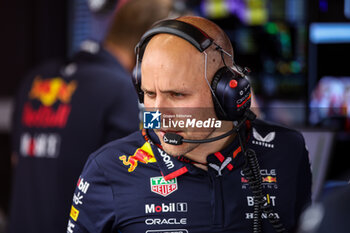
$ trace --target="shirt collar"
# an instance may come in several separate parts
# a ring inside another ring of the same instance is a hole
[[[153,130],[149,130],[143,129],[141,134],[144,136],[145,140],[150,142],[152,149],[158,165],[165,180],[169,180],[182,175],[188,172],[192,174],[198,174],[203,173],[203,170],[198,168],[182,159],[180,160],[171,155],[167,154],[162,148],[158,137]],[[228,146],[220,151],[213,154],[208,155],[207,160],[209,167],[217,171],[218,175],[221,175],[231,171],[235,168],[239,167],[244,164],[244,159],[242,155],[242,150],[237,137]]]
[[[235,138],[233,142],[228,145],[227,147],[222,150],[212,154],[208,155],[207,160],[208,165],[208,169],[212,169],[216,171],[217,175],[221,176],[222,175],[233,170],[235,168],[239,167],[242,163],[238,161],[241,161],[240,157],[244,156],[240,156],[242,151],[242,149],[238,142],[238,139]]]
[[[187,164],[180,161],[176,158],[171,155],[167,154],[161,147],[159,139],[153,130],[149,130],[143,129],[142,134],[146,141],[149,141],[151,145],[152,149],[158,165],[160,169],[161,173],[165,180],[170,180],[181,175],[186,173],[190,170],[193,170],[188,168]]]
[[[208,167],[209,167],[216,171],[219,176],[238,168],[245,164],[245,160],[242,152],[242,148],[239,142],[238,135],[236,135],[235,139],[226,147],[220,151],[207,156]],[[241,134],[247,145],[250,137],[251,128],[251,124],[248,120],[241,131]]]

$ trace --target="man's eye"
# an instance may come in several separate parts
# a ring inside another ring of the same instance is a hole
[[[185,95],[182,93],[177,93],[175,92],[171,94],[175,97],[182,97]]]
[[[145,92],[146,95],[151,98],[155,97],[155,93],[153,92]]]

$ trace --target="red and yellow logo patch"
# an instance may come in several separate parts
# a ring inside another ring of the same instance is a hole
[[[276,183],[277,182],[277,178],[275,177],[269,176],[264,177],[262,178],[262,182],[272,183]]]
[[[133,172],[136,168],[138,166],[138,162],[144,163],[144,164],[157,162],[156,161],[151,146],[147,141],[142,147],[137,149],[133,155],[127,157],[126,155],[123,155],[118,158],[123,162],[124,165],[129,166],[130,166],[128,169],[129,172]]]

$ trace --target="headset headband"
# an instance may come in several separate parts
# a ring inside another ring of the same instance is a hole
[[[140,41],[135,48],[135,52],[139,55],[139,59],[141,62],[145,48],[149,41],[154,35],[163,33],[175,35],[184,39],[193,45],[198,51],[203,52],[213,43],[213,39],[204,32],[196,27],[190,24],[177,20],[164,20],[157,23],[149,30],[142,36]]]

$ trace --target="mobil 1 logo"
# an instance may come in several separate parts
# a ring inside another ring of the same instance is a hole
[[[146,204],[145,207],[145,213],[163,213],[182,212],[187,212],[187,203],[185,202],[180,202],[176,203],[163,203],[156,205],[158,204]]]

